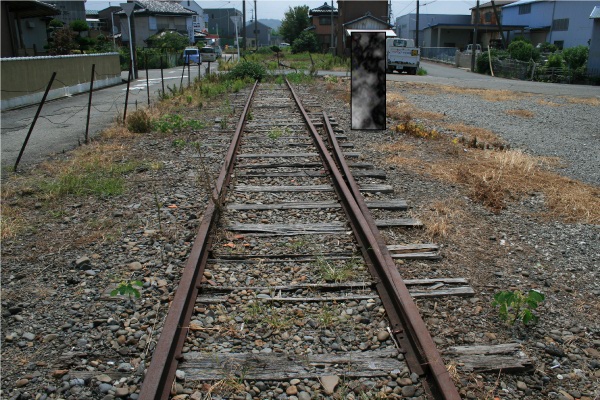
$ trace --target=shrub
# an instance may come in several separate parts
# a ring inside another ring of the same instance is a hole
[[[511,57],[512,58],[518,60],[527,62],[531,59],[535,60],[534,61],[539,59],[539,50],[535,48],[531,44],[521,40],[511,42],[508,47],[508,51]]]
[[[143,110],[136,110],[127,117],[127,128],[130,132],[137,133],[146,133],[150,132],[151,128],[151,120],[148,114]]]
[[[551,54],[548,58],[548,62],[544,65],[549,68],[559,68],[563,67],[563,58],[561,54]]]
[[[553,53],[557,51],[558,50],[557,46],[548,42],[544,42],[546,43],[541,44],[539,48],[541,52],[549,53]]]
[[[587,46],[580,45],[580,46],[573,47],[563,50],[562,55],[569,69],[574,70],[581,68],[586,66],[588,58],[589,50]]]
[[[308,52],[317,52],[319,49],[319,45],[317,37],[315,33],[307,31],[303,31],[298,38],[295,39],[292,44],[292,53],[297,54],[295,53]]]
[[[228,78],[233,79],[243,79],[248,77],[257,80],[261,80],[265,77],[266,73],[265,67],[257,62],[241,61],[231,69],[231,70],[227,75]]]

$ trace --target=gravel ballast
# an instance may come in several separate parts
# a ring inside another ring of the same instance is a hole
[[[222,110],[205,108],[202,116],[211,126],[205,130],[180,132],[169,136],[154,134],[121,140],[128,149],[126,158],[145,161],[130,177],[125,194],[107,199],[68,198],[48,203],[27,188],[2,201],[27,213],[27,228],[21,235],[2,240],[2,399],[137,399],[143,377],[193,239],[207,199],[206,184],[199,176],[207,166],[213,175],[220,167],[237,116],[229,116],[227,129],[211,123]],[[328,86],[324,109],[338,121],[363,159],[388,172],[386,183],[395,187],[395,197],[409,200],[412,216],[431,222],[437,202],[445,202],[463,213],[449,216],[449,235],[435,240],[442,246],[442,260],[437,262],[410,260],[396,262],[403,278],[466,277],[477,294],[470,298],[450,297],[416,301],[441,351],[451,346],[519,342],[536,369],[522,374],[464,372],[456,365],[456,382],[463,398],[550,399],[594,399],[600,397],[600,227],[545,218],[544,196],[536,192],[513,200],[498,214],[471,200],[463,187],[435,179],[419,171],[390,163],[378,145],[398,140],[412,145],[424,160],[434,161],[440,156],[428,141],[388,131],[350,131],[350,106],[339,99],[344,83]],[[390,84],[388,91],[399,93],[418,109],[445,114],[444,122],[462,123],[490,129],[512,146],[532,154],[559,158],[566,166],[557,172],[596,185],[600,182],[597,119],[599,106],[592,102],[575,102],[560,96],[515,94],[513,99],[492,102],[470,94],[451,93],[429,85]],[[505,325],[491,303],[494,293],[507,289],[538,290],[547,296],[537,312],[541,321],[530,327]],[[319,393],[319,382],[293,382],[276,390],[264,384],[252,391],[281,399],[308,398]],[[389,244],[429,242],[426,230],[407,230],[396,228],[383,230]],[[109,295],[121,281],[142,280],[141,299]],[[192,146],[174,146],[174,139],[201,143],[205,155],[201,160]],[[318,87],[306,88],[313,98],[323,98],[325,86],[320,82]],[[515,109],[531,111],[532,117],[522,117],[505,113]],[[201,398],[198,393],[180,391],[180,398]],[[179,113],[188,119],[197,113],[183,107]],[[407,397],[420,395],[408,389],[400,391]],[[423,124],[435,128],[437,121],[419,120]],[[240,102],[241,94],[229,96],[232,103]],[[409,380],[405,370],[395,378]],[[286,388],[299,386],[298,394]]]

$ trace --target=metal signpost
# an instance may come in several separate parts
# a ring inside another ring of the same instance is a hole
[[[238,62],[240,59],[239,43],[238,30],[238,26],[241,22],[241,17],[239,16],[231,16],[230,18],[234,24],[236,33],[236,44],[237,50]]]
[[[132,70],[135,71],[135,66],[133,48],[133,39],[131,23],[131,17],[133,13],[135,7],[135,3],[121,3],[120,5],[124,12],[126,13],[128,21],[129,37],[130,51],[130,55],[132,66]]]

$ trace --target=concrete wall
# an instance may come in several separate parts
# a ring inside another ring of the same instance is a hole
[[[105,53],[103,54],[55,56],[45,57],[5,58],[0,59],[1,86],[0,109],[2,110],[39,103],[42,99],[44,92],[53,72],[57,72],[55,80],[48,95],[48,100],[84,92],[89,90],[92,64],[95,64],[96,75],[94,82],[94,89],[121,83],[121,74],[118,53]]]
[[[597,19],[593,19],[594,24],[593,27],[592,39],[589,51],[588,62],[588,71],[596,75],[600,76],[600,19],[596,18]]]

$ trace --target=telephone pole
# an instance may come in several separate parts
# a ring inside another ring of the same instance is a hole
[[[254,26],[255,40],[256,50],[258,50],[258,35],[257,16],[257,0],[254,0]]]
[[[247,50],[246,41],[246,25],[245,21],[247,20],[246,15],[246,2],[247,1],[243,0],[243,7],[242,14],[243,12],[242,31],[242,38],[243,42],[244,50]],[[239,47],[239,40],[238,42],[238,49]]]
[[[477,48],[478,24],[479,26],[479,4],[480,4],[479,0],[477,0],[475,18],[473,41],[471,57],[471,72],[475,72],[475,63]]]
[[[419,47],[419,0],[417,0],[416,15],[416,34],[415,43],[416,47]],[[410,19],[409,21],[409,27],[410,25]]]

